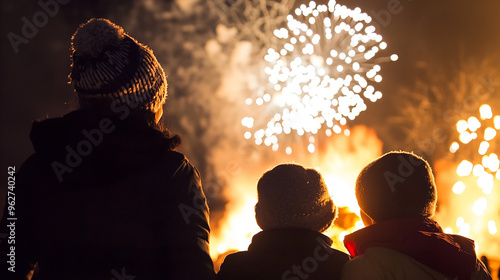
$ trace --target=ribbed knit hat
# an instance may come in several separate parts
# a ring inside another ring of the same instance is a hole
[[[123,28],[106,19],[99,19],[93,18],[78,28],[72,38],[72,70],[70,76],[70,82],[74,87],[79,99],[81,109],[97,111],[113,111],[112,106],[127,104],[133,109],[137,108],[157,112],[165,101],[167,94],[167,81],[163,70],[149,47],[141,44],[124,32]]]
[[[400,151],[396,152],[390,152],[380,157],[369,164],[361,171],[357,178],[355,190],[356,195],[360,209],[376,222],[397,218],[408,217],[432,217],[435,212],[437,197],[437,192],[433,174],[428,162],[422,158],[412,153]]]
[[[336,217],[337,211],[332,199],[329,195],[327,187],[320,173],[313,169],[307,169],[299,165],[293,164],[281,164],[263,174],[259,180],[257,188],[258,190],[258,202],[255,207],[257,224],[264,230],[283,228],[303,228],[321,232],[325,231],[333,222]]]

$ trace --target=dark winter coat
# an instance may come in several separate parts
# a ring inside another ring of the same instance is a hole
[[[182,154],[172,151],[173,141],[161,132],[131,118],[123,120],[110,116],[96,116],[78,110],[65,116],[34,123],[31,136],[35,152],[22,166],[17,174],[16,201],[15,212],[16,220],[15,268],[18,278],[8,271],[8,279],[23,279],[20,275],[27,273],[34,263],[38,262],[38,279],[106,279],[147,279],[212,279],[214,275],[208,244],[209,235],[208,210],[198,171]],[[2,261],[2,274],[6,271],[6,262]],[[2,247],[2,257],[8,248]]]
[[[310,280],[321,279],[340,279],[342,267],[349,259],[348,255],[331,247],[332,242],[330,238],[318,232],[305,229],[274,229],[272,230],[265,230],[257,234],[253,237],[252,242],[247,251],[239,252],[229,255],[225,259],[217,276],[218,280],[237,280],[241,279],[256,280],[262,280],[266,279],[273,280],[283,279],[293,280],[306,279]]]

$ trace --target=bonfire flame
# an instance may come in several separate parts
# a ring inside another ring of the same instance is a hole
[[[355,230],[364,227],[359,217],[359,209],[354,192],[354,185],[356,177],[363,167],[382,154],[382,143],[377,137],[374,131],[363,126],[353,127],[350,136],[340,135],[330,138],[329,142],[321,149],[320,153],[313,154],[305,153],[287,157],[283,157],[278,153],[271,153],[272,158],[266,158],[264,163],[260,162],[253,165],[246,163],[247,169],[239,175],[230,178],[229,186],[226,190],[225,194],[229,201],[226,207],[225,217],[220,221],[219,225],[212,234],[211,241],[211,252],[214,259],[219,255],[231,250],[246,250],[251,242],[252,236],[261,230],[255,220],[254,207],[257,201],[257,195],[256,188],[258,179],[262,173],[280,163],[293,161],[319,170],[323,175],[334,203],[342,210],[336,224],[325,233],[333,238],[335,247],[344,251],[342,241],[345,235]]]

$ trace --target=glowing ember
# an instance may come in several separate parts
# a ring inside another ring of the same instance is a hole
[[[497,233],[497,230],[495,221],[491,220],[488,223],[489,233],[493,235]]]
[[[302,5],[294,11],[294,15],[287,15],[287,28],[276,29],[273,34],[283,42],[281,49],[269,48],[265,60],[272,65],[264,68],[272,88],[272,93],[263,93],[254,100],[249,98],[245,103],[250,106],[266,106],[266,112],[273,111],[267,123],[262,125],[254,125],[255,120],[251,117],[243,117],[242,126],[256,130],[252,133],[248,130],[244,135],[246,139],[255,138],[255,144],[269,146],[275,151],[279,149],[278,136],[290,134],[294,131],[298,136],[315,135],[323,128],[326,136],[330,136],[334,133],[339,134],[344,130],[348,119],[352,120],[367,108],[365,99],[375,102],[382,97],[382,93],[373,86],[382,81],[380,62],[389,61],[388,57],[377,57],[379,52],[387,48],[387,43],[382,41],[382,36],[375,32],[375,27],[370,24],[372,18],[358,8],[353,10],[331,1],[326,5],[318,5],[312,0],[308,6]],[[315,137],[308,137],[307,149],[311,154],[317,151]],[[293,150],[290,145],[285,145],[286,154],[291,154]],[[392,54],[390,60],[397,60],[397,55]],[[346,130],[346,136],[350,131]]]
[[[457,174],[462,177],[470,175],[471,172],[473,168],[473,164],[470,162],[466,160],[463,160],[459,165],[457,168]]]
[[[477,177],[477,186],[482,189],[485,194],[491,193],[494,183],[494,178],[493,174],[498,171],[500,165],[500,161],[497,154],[493,153],[487,154],[490,147],[490,141],[496,137],[496,129],[489,127],[485,127],[483,135],[483,141],[481,141],[477,149],[477,153],[482,156],[480,162],[475,165],[465,158],[458,166],[456,171],[459,176],[463,177],[471,175]],[[477,138],[477,133],[475,133],[482,125],[476,117],[470,116],[467,121],[463,120],[457,121],[457,130],[460,134],[460,141],[466,145]],[[493,115],[490,105],[485,104],[480,107],[480,115],[482,120],[487,120],[492,119]],[[450,147],[450,151],[454,153],[458,152],[460,147],[457,142],[453,142]],[[487,206],[474,206],[475,212],[483,212],[479,210],[484,208]],[[476,201],[477,205],[486,205],[486,198],[480,202]],[[494,119],[498,119],[496,115]]]
[[[436,173],[438,177],[438,186],[452,185],[452,196],[446,195],[440,196],[441,205],[436,217],[444,225],[448,225],[447,231],[473,238],[476,242],[478,251],[483,254],[496,255],[500,248],[500,240],[498,239],[495,221],[499,219],[499,200],[500,194],[498,186],[500,178],[499,173],[500,161],[498,156],[495,152],[498,148],[497,130],[500,129],[500,116],[494,116],[492,109],[489,105],[485,104],[479,107],[479,116],[471,116],[456,123],[456,130],[461,144],[457,141],[451,142],[450,151],[458,160],[459,164],[449,162],[443,159],[437,163]],[[451,171],[449,166],[454,166],[456,170]],[[440,192],[446,192],[445,188]],[[488,246],[481,245],[488,244]]]
[[[452,189],[455,194],[460,194],[464,192],[462,191],[464,191],[466,187],[464,183],[460,181],[459,181],[457,182],[456,182]]]

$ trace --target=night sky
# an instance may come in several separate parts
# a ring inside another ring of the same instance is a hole
[[[32,21],[33,15],[42,10],[37,1],[20,1],[8,0],[1,3],[1,72],[0,76],[2,88],[0,96],[2,137],[1,144],[1,165],[4,170],[9,165],[19,165],[32,151],[28,136],[32,120],[61,115],[69,111],[75,105],[71,86],[67,84],[67,75],[70,70],[70,37],[78,25],[92,17],[108,17],[125,26],[132,20],[128,16],[129,10],[133,5],[132,1],[69,1],[65,5],[60,4],[59,11],[37,30],[35,35],[24,43],[19,43],[17,54],[7,35],[11,32],[22,36],[23,16]],[[369,13],[381,26],[380,31],[391,50],[399,55],[399,62],[384,66],[383,99],[370,107],[368,111],[359,118],[358,122],[383,121],[391,106],[391,97],[398,94],[398,88],[405,85],[410,86],[422,76],[423,69],[438,69],[445,72],[451,77],[463,60],[487,60],[496,61],[498,51],[500,19],[497,15],[500,5],[499,1],[489,0],[476,2],[466,1],[367,1],[340,1],[350,7],[359,7],[365,12]],[[131,34],[141,41],[141,34]]]

